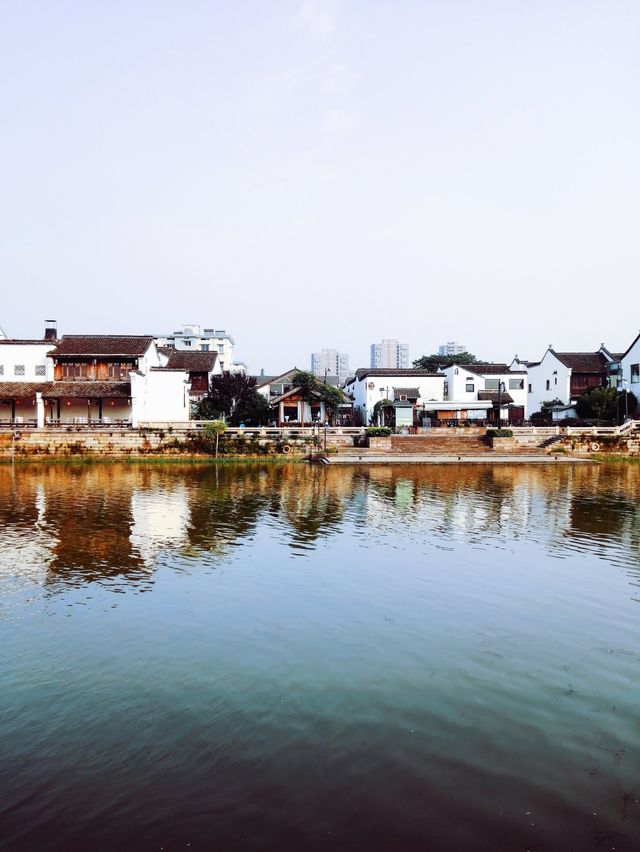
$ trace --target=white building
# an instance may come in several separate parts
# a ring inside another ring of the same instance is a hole
[[[370,367],[376,369],[410,369],[409,356],[409,348],[408,344],[402,344],[394,339],[384,339],[379,343],[375,343],[371,345],[370,352]]]
[[[47,355],[56,345],[49,340],[28,340],[4,338],[0,340],[0,383],[15,382],[36,382],[51,381],[53,377],[53,364]]]
[[[342,353],[335,349],[324,349],[311,355],[311,372],[320,379],[326,376],[336,376],[341,384],[349,377],[349,357],[347,353]]]
[[[497,420],[497,409],[500,405],[500,421],[520,421],[527,418],[527,369],[511,369],[507,364],[476,363],[471,365],[452,365],[443,370],[446,377],[445,396],[446,405],[440,409],[439,419],[456,419],[469,420],[480,419]]]
[[[375,404],[386,399],[404,408],[409,402],[417,409],[430,402],[442,401],[444,397],[444,389],[445,375],[424,370],[414,369],[387,369],[366,368],[357,370],[355,375],[345,385],[344,391],[353,401],[354,418],[364,425],[369,425],[373,417]]]
[[[449,341],[438,347],[438,354],[442,356],[455,356],[467,352],[467,347],[463,344],[461,344],[456,341]]]
[[[622,354],[620,361],[621,367],[621,389],[633,392],[640,404],[640,333],[629,347],[626,352]]]
[[[10,381],[0,381],[0,423],[39,427],[71,424],[96,426],[109,424],[137,426],[140,422],[159,421],[185,421],[189,419],[190,405],[189,396],[190,380],[188,371],[165,368],[152,337],[143,335],[65,335],[58,341],[0,341],[0,355],[4,366],[12,366]]]
[[[190,385],[188,372],[158,366],[150,368],[146,374],[139,371],[130,373],[131,398],[131,424],[134,428],[143,423],[166,422],[183,422],[189,420],[191,408],[189,391]]]
[[[242,362],[234,363],[233,356],[234,340],[224,329],[202,328],[196,324],[182,325],[182,330],[175,331],[170,334],[157,336],[155,340],[156,346],[191,351],[215,351],[218,355],[218,361],[222,372],[245,372],[246,368]]]
[[[550,407],[549,403],[554,403],[554,418],[576,417],[574,405],[579,397],[591,388],[608,385],[611,371],[615,367],[617,356],[613,355],[602,345],[599,350],[592,352],[557,352],[550,346],[539,362],[529,362],[513,361],[520,365],[527,363],[528,383],[528,411],[530,415]]]

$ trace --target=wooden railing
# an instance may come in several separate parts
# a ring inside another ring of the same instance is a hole
[[[78,430],[100,428],[106,429],[115,428],[131,428],[132,424],[130,419],[89,420],[84,417],[76,417],[64,419],[47,419],[45,423],[45,428],[74,428]]]
[[[30,428],[37,428],[37,420],[29,418],[17,418],[12,420],[0,421],[0,428],[9,428],[13,429]]]

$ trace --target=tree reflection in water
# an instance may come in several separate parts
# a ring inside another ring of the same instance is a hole
[[[602,540],[619,540],[621,559],[635,567],[640,551],[640,469],[636,466],[521,466],[461,465],[324,468],[301,465],[99,465],[0,466],[0,517],[3,572],[41,571],[43,582],[77,584],[126,578],[127,582],[149,584],[164,554],[192,562],[205,553],[209,562],[224,559],[231,548],[251,541],[263,526],[285,539],[296,554],[316,547],[319,540],[343,532],[359,535],[429,536],[439,546],[449,547],[457,538],[483,546],[502,547],[523,537],[545,535],[547,549],[557,557],[587,546],[597,553]]]

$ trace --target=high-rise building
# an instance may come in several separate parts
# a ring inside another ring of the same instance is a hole
[[[245,372],[245,366],[242,362],[234,363],[233,358],[234,339],[223,329],[206,328],[202,329],[198,324],[188,324],[170,334],[158,336],[154,339],[158,346],[188,351],[214,351],[218,353],[218,361],[222,371],[239,372]]]
[[[379,343],[375,343],[371,345],[371,360],[370,367],[375,368],[393,369],[396,368],[409,368],[409,348],[408,344],[402,344],[394,339],[384,339]]]
[[[448,341],[448,342],[438,347],[438,355],[457,355],[463,353],[467,351],[467,347],[463,344],[461,344],[456,341]]]
[[[316,376],[322,378],[326,376],[337,376],[341,382],[345,380],[349,377],[349,357],[347,353],[342,353],[335,349],[322,349],[320,352],[312,353],[311,358],[311,372]]]

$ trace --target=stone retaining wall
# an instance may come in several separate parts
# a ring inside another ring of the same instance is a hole
[[[211,455],[203,446],[203,436],[195,431],[174,433],[170,430],[158,429],[93,429],[71,426],[58,429],[29,429],[0,431],[0,459],[43,458],[70,458],[87,457],[114,458],[180,456],[198,456],[207,457]],[[284,454],[299,456],[323,448],[315,446],[310,440],[287,438],[277,442],[272,439],[260,439],[256,442],[265,455]],[[329,449],[347,443],[352,446],[354,441],[347,436],[328,436],[327,443]],[[257,445],[245,440],[241,455],[251,454],[251,448]],[[239,439],[234,436],[225,441],[224,436],[219,440],[226,443],[237,443]]]
[[[583,455],[604,454],[610,454],[624,456],[640,456],[640,435],[635,433],[630,436],[614,436],[574,435],[564,437],[552,447],[552,451],[561,448],[566,452]]]

